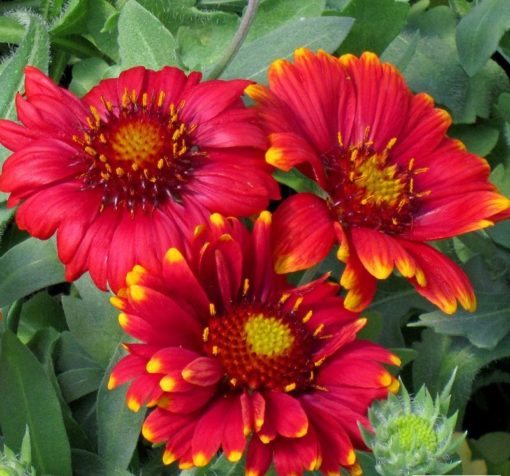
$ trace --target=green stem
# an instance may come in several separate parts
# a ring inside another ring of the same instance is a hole
[[[234,36],[230,44],[225,51],[224,55],[216,64],[208,76],[208,79],[214,79],[220,76],[234,57],[240,48],[247,35],[256,13],[260,0],[247,0],[249,1],[239,27]]]

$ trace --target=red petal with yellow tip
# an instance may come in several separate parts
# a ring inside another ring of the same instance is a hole
[[[266,396],[266,420],[272,420],[278,434],[290,438],[298,438],[304,436],[308,430],[308,418],[302,407],[297,399],[289,395],[278,392],[269,392]]]
[[[186,366],[181,373],[184,380],[195,385],[202,386],[208,386],[216,384],[223,376],[224,372],[217,360],[206,357],[198,357],[186,365]]]
[[[375,293],[376,279],[386,279],[396,266],[401,275],[422,287],[419,292],[447,312],[453,312],[452,302],[461,295],[466,308],[472,308],[474,301],[462,279],[454,278],[454,285],[439,297],[444,277],[452,271],[427,268],[427,282],[438,280],[435,284],[424,284],[424,273],[414,253],[402,242],[406,240],[418,245],[424,241],[442,239],[485,228],[509,216],[510,201],[501,195],[489,181],[490,167],[484,159],[468,152],[461,142],[446,136],[452,121],[447,112],[435,107],[433,99],[425,93],[413,94],[402,75],[392,64],[383,63],[374,53],[363,53],[359,58],[351,54],[338,58],[323,52],[314,53],[301,48],[295,51],[294,61],[276,60],[268,70],[269,88],[251,86],[247,93],[256,101],[256,108],[271,144],[265,159],[283,171],[295,166],[323,189],[327,195],[325,201],[315,197],[313,206],[303,207],[293,206],[302,199],[292,196],[283,203],[275,214],[275,256],[278,270],[284,272],[305,269],[321,260],[329,250],[332,238],[327,222],[332,226],[340,243],[336,256],[347,265],[341,283],[348,291],[344,306],[358,312],[369,304]]]
[[[278,273],[287,273],[308,268],[316,264],[326,257],[332,246],[335,239],[333,224],[328,210],[323,200],[316,196],[309,193],[302,193],[290,197],[281,204],[273,216],[273,232],[275,268]]]
[[[452,314],[456,312],[458,303],[465,309],[473,312],[476,308],[476,300],[473,289],[466,275],[462,269],[452,261],[433,248],[427,245],[409,242],[402,242],[403,245],[414,258],[418,265],[423,271],[425,283],[421,282],[416,279],[410,280],[417,292],[435,304],[444,312],[448,314]]]
[[[199,420],[196,426],[191,443],[194,464],[197,466],[206,466],[211,459],[221,446],[223,435],[223,431],[225,423],[225,416],[235,402],[231,399],[218,399],[207,409]]]

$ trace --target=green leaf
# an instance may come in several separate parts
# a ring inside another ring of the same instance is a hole
[[[229,44],[239,25],[239,18],[235,15],[227,15],[222,20],[221,24],[210,24],[195,26],[182,26],[178,31],[177,36],[177,40],[180,46],[180,53],[183,63],[191,70],[203,70],[211,66],[220,59],[225,48]]]
[[[159,69],[166,65],[178,65],[179,63],[176,51],[177,45],[174,37],[156,17],[134,0],[128,0],[120,13],[118,25],[119,34],[118,39],[121,63],[124,68],[140,65],[154,69]]]
[[[69,86],[69,90],[79,96],[83,96],[87,93],[103,79],[103,75],[109,67],[108,63],[99,58],[95,57],[96,58],[91,58],[80,61],[73,66],[73,78]]]
[[[0,16],[0,43],[8,43],[19,44],[22,40],[25,33],[25,29],[15,18],[8,16]]]
[[[86,23],[88,33],[99,50],[115,61],[119,62],[119,48],[117,42],[117,30],[118,12],[110,3],[105,0],[88,0],[88,5]],[[108,21],[108,29],[105,28]]]
[[[484,435],[477,440],[470,440],[470,446],[471,446],[487,460],[494,464],[500,464],[510,459],[510,433],[500,432],[492,432]]]
[[[404,347],[405,344],[401,329],[401,326],[405,324],[411,315],[417,311],[432,310],[434,306],[418,294],[405,279],[391,275],[389,279],[379,282],[376,294],[372,302],[366,311],[370,313],[374,312],[382,316],[382,329],[378,338],[377,342],[388,347]]]
[[[117,321],[118,312],[109,302],[109,294],[101,291],[96,288],[87,274],[74,283],[81,297],[63,296],[62,300],[68,326],[75,339],[88,353],[96,362],[104,368],[110,360],[112,354],[121,340],[125,337]]]
[[[65,401],[69,403],[97,390],[98,389],[103,376],[104,371],[99,367],[91,367],[87,368],[78,368],[66,371],[58,375],[58,381]]]
[[[391,41],[398,35],[405,23],[409,9],[409,5],[400,1],[390,0],[351,0],[341,12],[342,16],[352,17],[356,20],[352,29],[338,51],[339,54],[347,53],[360,54],[365,51],[370,51],[381,54]]]
[[[51,474],[65,476],[72,474],[70,449],[57,396],[43,368],[34,356],[10,331],[6,331],[2,338],[2,353],[0,359],[0,419],[2,423],[2,429],[8,446],[19,451],[26,424],[30,430],[32,453],[32,463],[40,473]]]
[[[0,89],[0,117],[13,120],[16,116],[14,104],[14,99],[16,92],[23,90],[24,72],[25,65],[32,65],[37,67],[47,73],[48,68],[49,56],[49,39],[45,24],[39,17],[25,12],[17,12],[11,16],[25,26],[26,32],[22,41],[15,53],[7,62],[0,75],[0,83],[2,86]]]
[[[237,78],[245,78],[262,83],[266,83],[266,72],[271,62],[279,58],[291,58],[294,50],[300,47],[305,47],[315,50],[320,48],[330,52],[335,51],[351,29],[353,22],[351,18],[335,17],[320,17],[318,18],[305,18],[290,22],[248,44],[243,45],[233,60],[221,75],[222,79]]]
[[[474,379],[481,368],[493,361],[501,358],[510,356],[510,334],[503,338],[494,349],[483,349],[473,346],[465,337],[453,337],[434,333],[430,328],[422,333],[422,341],[415,346],[419,354],[413,364],[413,379],[415,388],[419,388],[422,384],[426,385],[431,394],[439,393],[449,379],[454,369],[458,368],[457,374],[452,391],[452,408],[457,408],[460,412],[459,421],[462,421],[462,414],[470,396]]]
[[[197,0],[172,0],[171,3],[166,0],[139,0],[139,3],[161,21],[170,32],[175,35],[180,27],[185,26],[191,26],[222,25],[226,19],[232,17],[232,14],[219,11],[202,11],[195,6]]]
[[[272,173],[275,180],[289,187],[298,192],[310,192],[324,199],[329,198],[329,195],[313,180],[307,177],[296,168],[292,168],[289,172],[285,172],[278,170]]]
[[[411,89],[416,92],[426,92],[432,96],[436,102],[448,108],[455,122],[474,123],[478,117],[488,118],[491,112],[491,106],[500,94],[510,89],[510,83],[503,70],[493,61],[489,61],[487,65],[473,77],[469,77],[460,64],[456,48],[453,29],[447,28],[437,31],[436,10],[440,13],[444,12],[443,8],[439,7],[426,13],[434,21],[418,22],[422,28],[419,32],[413,31],[404,31],[391,43],[382,56],[384,61],[392,62],[400,67]],[[410,48],[416,43],[412,56],[409,60]],[[402,64],[402,58],[406,58],[406,63]]]
[[[499,131],[495,128],[481,124],[474,125],[455,125],[450,128],[448,132],[449,136],[457,138],[462,141],[470,152],[478,155],[484,157],[490,153],[496,145],[499,138]]]
[[[119,346],[113,356],[99,388],[97,399],[97,410],[98,446],[99,454],[104,460],[109,468],[116,469],[126,469],[130,461],[140,435],[141,426],[145,415],[144,409],[136,413],[128,409],[125,399],[127,387],[123,386],[110,391],[106,388],[110,373],[113,367],[124,353],[123,349]]]
[[[461,63],[467,73],[472,76],[479,72],[486,63],[490,57],[496,50],[499,42],[505,32],[510,29],[510,2],[507,0],[482,0],[475,5],[471,10],[459,23],[457,27],[456,38],[457,46]]]
[[[439,311],[420,315],[420,322],[409,324],[411,326],[423,326],[433,328],[436,333],[457,336],[464,336],[474,345],[479,348],[492,349],[510,332],[510,293],[496,294],[477,293],[478,307],[476,311],[472,313],[460,309],[455,315],[449,316]]]
[[[50,31],[53,36],[62,36],[75,35],[86,32],[86,18],[87,14],[88,0],[70,0],[66,5],[64,12],[58,17],[52,25]]]
[[[325,7],[325,0],[316,0],[311,2],[308,0],[262,0],[257,10],[257,12],[245,41],[246,44],[262,36],[267,34],[288,22],[296,20],[300,18],[316,17],[320,16]]]
[[[24,303],[21,311],[21,315],[17,334],[22,342],[26,342],[39,330],[49,327],[51,327],[58,331],[62,331],[66,329],[65,317],[62,308],[57,301],[50,296],[45,290],[36,294]]]
[[[134,476],[129,471],[109,468],[106,462],[96,454],[84,450],[76,449],[72,449],[72,459],[74,472],[74,476]]]
[[[64,281],[64,269],[57,257],[53,240],[42,241],[33,238],[29,238],[6,252],[0,259],[0,268],[2,272],[2,280],[0,280],[0,307],[48,286]]]

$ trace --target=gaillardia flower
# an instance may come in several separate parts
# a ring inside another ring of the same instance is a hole
[[[465,274],[457,265],[424,242],[443,239],[492,225],[498,214],[509,207],[510,201],[498,193],[488,180],[490,170],[486,160],[467,152],[462,143],[445,135],[452,120],[446,111],[434,107],[433,99],[426,94],[413,94],[398,71],[391,64],[382,64],[374,54],[365,53],[359,58],[349,54],[337,58],[324,52],[315,54],[305,49],[295,51],[294,63],[279,59],[269,68],[269,87],[250,85],[246,93],[255,100],[271,142],[265,160],[284,171],[296,167],[319,185],[327,195],[326,199],[307,193],[296,194],[284,202],[274,215],[275,248],[277,271],[283,273],[307,268],[323,259],[337,240],[340,244],[337,257],[347,264],[340,283],[349,290],[345,303],[347,308],[359,311],[369,304],[375,292],[377,279],[386,279],[395,268],[410,281],[419,293],[448,313],[455,312],[458,300],[465,309],[474,310],[476,302],[472,288]]]
[[[112,371],[109,389],[133,379],[127,392],[127,405],[136,412],[143,404],[154,408],[144,422],[142,433],[150,442],[165,445],[163,460],[167,464],[178,460],[181,468],[206,465],[221,447],[229,461],[239,461],[247,446],[246,475],[264,475],[272,461],[279,476],[302,475],[304,470],[317,469],[328,475],[339,475],[341,465],[359,474],[354,448],[365,448],[357,427],[357,421],[367,424],[366,411],[371,402],[397,389],[398,383],[380,363],[399,365],[398,358],[378,345],[354,339],[366,320],[345,309],[336,284],[327,281],[327,276],[303,286],[291,287],[273,271],[270,242],[271,214],[263,211],[250,234],[237,219],[212,214],[209,227],[198,227],[187,256],[176,248],[169,249],[158,272],[150,272],[136,265],[126,278],[126,285],[111,302],[121,310],[119,321],[124,330],[142,342],[126,344],[129,355],[123,358]]]
[[[58,255],[66,266],[66,278],[72,281],[88,269],[97,286],[105,290],[108,283],[115,291],[123,284],[126,274],[136,262],[143,262],[149,267],[156,264],[170,246],[177,245],[184,229],[206,220],[211,211],[241,216],[260,212],[278,192],[262,154],[267,141],[255,122],[254,111],[244,107],[241,97],[249,81],[241,80],[200,82],[200,73],[185,74],[177,68],[167,67],[157,72],[138,67],[125,71],[116,79],[105,79],[80,100],[32,67],[26,67],[25,97],[18,94],[16,101],[18,117],[22,124],[4,120],[0,121],[0,143],[15,152],[5,162],[0,180],[0,190],[11,193],[8,206],[19,205],[16,218],[18,226],[38,238],[47,239],[57,230]]]

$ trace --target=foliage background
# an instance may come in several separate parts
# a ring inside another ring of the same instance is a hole
[[[13,221],[13,210],[5,207],[6,194],[0,194],[0,306],[3,318],[0,322],[0,441],[19,453],[27,424],[30,432],[33,464],[39,474],[72,475],[154,476],[179,473],[177,468],[161,466],[161,448],[153,448],[138,438],[143,415],[130,412],[124,404],[124,390],[107,391],[108,370],[120,358],[123,337],[107,295],[95,289],[87,275],[71,285],[64,282],[62,265],[57,260],[53,241],[40,242],[19,231]],[[510,197],[510,0],[262,0],[246,40],[220,78],[243,77],[265,83],[267,66],[276,58],[290,57],[295,48],[304,46],[337,54],[374,51],[401,69],[413,91],[427,91],[455,120],[449,134],[462,140],[471,151],[488,158],[493,171],[490,179]],[[434,395],[445,384],[454,368],[458,368],[451,404],[460,411],[459,430],[468,430],[469,444],[463,448],[464,474],[510,474],[510,222],[503,222],[492,228],[435,244],[462,266],[473,281],[480,305],[474,314],[460,312],[449,318],[418,296],[404,280],[393,277],[381,284],[376,298],[365,314],[370,317],[364,336],[396,350],[406,364],[401,374],[408,388],[416,390],[424,383]],[[216,68],[240,23],[246,0],[13,0],[0,2],[0,117],[15,120],[14,94],[23,89],[23,67],[32,63],[80,97],[99,81],[137,64],[158,70],[166,64],[203,72],[206,78]],[[220,458],[208,469],[182,472],[186,474],[244,474],[240,465],[232,466]],[[339,263],[332,256],[317,267],[292,279],[308,279],[331,268],[335,277],[340,275]],[[301,175],[292,173],[276,175],[287,189],[303,190],[309,186]],[[375,475],[370,455],[360,455],[366,475]],[[8,150],[0,149],[0,163],[10,154]]]

